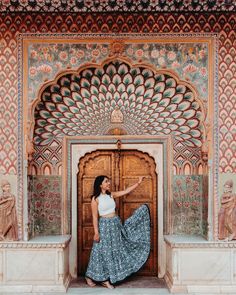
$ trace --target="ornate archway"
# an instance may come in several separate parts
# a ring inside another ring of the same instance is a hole
[[[205,112],[203,105],[193,86],[184,81],[180,81],[172,71],[154,69],[149,65],[139,64],[133,65],[126,59],[105,60],[101,65],[88,65],[75,72],[64,72],[52,82],[43,87],[37,100],[33,103],[31,111],[31,133],[33,130],[33,141],[35,146],[58,145],[55,141],[60,140],[63,136],[96,135],[108,134],[110,129],[119,128],[126,130],[127,134],[172,135],[176,143],[176,151],[180,150],[179,146],[191,148],[200,148],[206,137]],[[112,121],[112,112],[118,109],[124,117],[121,122]],[[199,160],[195,165],[199,165],[200,155]],[[181,165],[186,164],[182,161]]]
[[[202,156],[202,147],[206,139],[205,112],[202,102],[198,97],[197,92],[191,84],[180,80],[175,73],[169,70],[159,70],[150,65],[142,64],[132,64],[130,60],[116,57],[105,60],[102,64],[89,64],[80,68],[76,71],[66,71],[57,76],[54,80],[44,85],[37,100],[32,104],[31,113],[32,134],[28,137],[33,137],[36,153],[34,153],[29,167],[29,174],[32,174],[32,167],[36,174],[48,174],[51,170],[58,176],[61,163],[61,143],[64,136],[106,135],[111,134],[111,130],[123,130],[130,135],[146,135],[171,136],[173,141],[174,174],[197,174],[206,169],[206,163]],[[176,200],[174,204],[177,214],[182,214]]]

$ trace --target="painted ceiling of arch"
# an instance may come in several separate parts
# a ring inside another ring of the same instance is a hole
[[[66,74],[45,89],[42,95],[42,99],[35,108],[35,118],[34,141],[36,145],[49,145],[53,142],[54,138],[60,138],[66,135],[72,136],[81,135],[99,135],[106,134],[111,127],[111,114],[115,109],[119,109],[124,116],[122,126],[130,134],[173,135],[177,141],[186,143],[189,147],[200,147],[202,138],[201,125],[200,126],[201,109],[192,92],[187,86],[177,82],[170,74],[155,73],[151,70],[143,67],[131,67],[126,63],[119,61],[114,61],[107,64],[102,68],[88,68],[82,71],[78,74]]]
[[[207,106],[208,90],[208,47],[207,43],[199,43],[138,43],[124,44],[124,49],[123,56],[131,59],[133,63],[148,63],[159,69],[169,69],[175,72],[180,79],[188,81],[196,88],[203,103]],[[66,69],[76,70],[83,65],[89,62],[100,63],[104,60],[109,57],[110,51],[109,49],[110,43],[96,43],[96,38],[94,43],[76,44],[66,42],[62,44],[58,43],[51,44],[43,43],[31,43],[28,49],[29,62],[28,85],[28,98],[30,102],[36,98],[39,89],[39,85],[43,85],[46,80],[53,80],[57,74]],[[95,33],[94,37],[97,37]]]
[[[153,1],[145,0],[102,0],[104,1],[97,0],[93,1],[87,0],[72,0],[68,1],[60,0],[16,0],[12,1],[8,0],[2,0],[0,3],[0,11],[14,12],[17,11],[27,11],[50,12],[130,12],[170,12],[170,11],[177,12],[182,12],[187,11],[192,12],[207,11],[211,12],[226,11],[233,11],[235,8],[235,0],[227,0],[223,1],[219,0],[195,0],[191,1],[181,0],[151,0]]]

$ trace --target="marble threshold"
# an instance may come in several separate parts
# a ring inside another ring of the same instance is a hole
[[[51,292],[43,293],[45,292],[29,293],[18,293],[17,291],[17,295],[71,295],[123,295],[165,295],[172,294],[166,288],[162,288],[158,289],[154,288],[147,288],[149,289],[143,288],[116,288],[112,290],[107,289],[102,287],[97,287],[93,288],[87,288],[89,289],[81,288],[69,288],[67,292],[68,293],[59,293]],[[232,293],[182,293],[178,293],[178,295],[228,295],[232,295]],[[1,293],[1,295],[16,295],[16,293]]]

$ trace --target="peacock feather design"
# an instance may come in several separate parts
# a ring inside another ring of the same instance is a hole
[[[196,100],[192,91],[187,86],[177,82],[176,79],[167,73],[156,73],[150,69],[140,66],[130,66],[122,61],[114,61],[106,63],[102,68],[92,67],[85,69],[78,73],[67,74],[61,77],[54,83],[46,88],[42,94],[41,100],[37,105],[35,109],[35,118],[34,141],[36,145],[49,145],[55,138],[59,139],[65,135],[71,136],[86,135],[101,135],[108,134],[111,127],[111,114],[115,109],[119,108],[123,115],[123,121],[120,127],[126,130],[127,134],[138,135],[144,134],[157,135],[173,135],[176,141],[183,142],[190,147],[200,147],[202,133],[200,120],[202,113],[199,103]]]

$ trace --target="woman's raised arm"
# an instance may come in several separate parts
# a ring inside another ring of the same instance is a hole
[[[139,176],[139,178],[138,182],[130,186],[124,190],[122,191],[112,192],[111,195],[115,198],[123,196],[129,193],[134,190],[134,189],[138,187],[138,186],[142,181],[144,177],[145,176]]]

